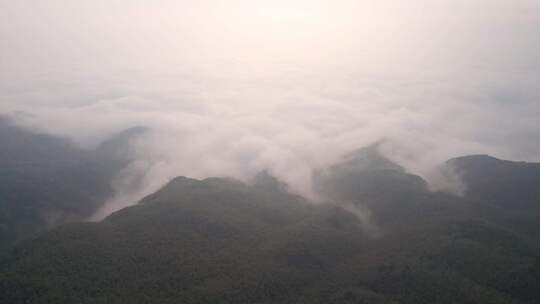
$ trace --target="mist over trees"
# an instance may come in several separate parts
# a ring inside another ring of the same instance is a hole
[[[540,304],[540,0],[181,0],[91,0],[18,1],[0,0],[0,304],[83,303],[379,304]]]
[[[535,193],[540,171],[538,164],[503,161],[487,156],[471,156],[450,160],[446,165],[461,172],[468,187],[463,196],[430,191],[422,178],[411,174],[379,153],[375,145],[358,151],[315,177],[322,200],[316,205],[300,196],[288,193],[286,184],[264,171],[246,183],[230,178],[209,178],[202,180],[178,177],[137,204],[114,213],[101,222],[67,224],[20,244],[2,262],[0,268],[0,297],[10,303],[39,303],[62,302],[97,303],[302,303],[533,303],[539,298],[540,270],[540,210]],[[519,191],[521,200],[515,202],[497,194],[497,190],[503,193]],[[485,187],[490,183],[498,187]]]
[[[94,150],[83,150],[64,139],[28,131],[14,125],[8,118],[0,117],[0,197],[0,253],[17,242],[64,223],[84,220],[93,215],[114,193],[113,182],[117,176],[131,161],[129,151],[129,140],[144,130],[138,128],[127,130],[104,142]]]

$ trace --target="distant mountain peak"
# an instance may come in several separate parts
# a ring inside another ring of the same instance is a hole
[[[497,158],[487,154],[472,154],[474,155],[470,155],[453,158],[447,161],[448,163],[465,162],[484,162],[482,163],[491,162],[502,162],[503,160]]]
[[[287,184],[278,180],[275,176],[271,175],[268,170],[262,170],[251,179],[251,184],[257,188],[266,190],[275,191],[286,192],[288,188]]]
[[[378,142],[374,144],[357,150],[345,156],[342,162],[332,167],[335,170],[358,171],[369,171],[390,170],[402,172],[405,172],[405,169],[391,160],[383,154],[380,150],[381,143]]]
[[[521,208],[540,205],[540,192],[538,186],[540,182],[540,163],[535,163],[519,162],[503,160],[487,155],[471,155],[455,158],[450,160],[445,163],[446,169],[452,170],[458,173],[467,189],[464,194],[468,197],[485,201],[506,208]]]
[[[427,192],[427,184],[421,177],[407,173],[405,169],[392,161],[380,152],[380,142],[376,144],[360,149],[348,155],[340,162],[323,171],[316,173],[314,177],[315,188],[320,195],[326,199],[347,204],[370,204],[376,202],[400,199]]]
[[[124,130],[110,137],[99,145],[97,149],[97,153],[104,153],[113,154],[117,153],[121,154],[125,154],[126,150],[130,147],[131,141],[137,137],[142,135],[147,132],[148,132],[148,128],[140,126],[136,126]]]

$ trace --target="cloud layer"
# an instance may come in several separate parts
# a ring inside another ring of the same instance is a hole
[[[22,125],[42,131],[68,137],[83,146],[92,146],[113,133],[132,126],[148,126],[151,131],[135,143],[137,160],[118,182],[118,201],[132,200],[157,188],[176,175],[199,177],[229,175],[245,178],[266,167],[302,193],[310,193],[311,170],[329,165],[350,151],[384,138],[393,144],[385,147],[385,153],[414,172],[424,175],[435,165],[451,157],[473,153],[486,153],[503,158],[540,161],[540,90],[537,83],[540,78],[540,4],[536,1],[382,1],[375,5],[369,1],[154,1],[150,4],[144,1],[34,1],[14,2],[0,0],[0,53],[0,112],[17,117]],[[145,188],[135,193],[122,188],[132,174],[145,174]]]

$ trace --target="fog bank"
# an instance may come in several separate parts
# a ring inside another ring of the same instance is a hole
[[[537,83],[540,78],[540,2],[531,0],[505,1],[452,1],[448,0],[380,1],[242,1],[71,1],[63,0],[15,2],[0,0],[0,113],[14,117],[25,127],[69,138],[82,147],[92,147],[114,133],[133,126],[147,126],[150,132],[133,142],[137,160],[119,178],[113,206],[123,205],[157,189],[172,177],[182,175],[198,178],[227,175],[245,179],[265,168],[288,183],[297,191],[310,196],[312,169],[323,168],[356,149],[385,138],[384,153],[413,172],[425,176],[436,165],[452,157],[474,153],[483,153],[506,159],[540,161],[540,90]],[[143,175],[144,187],[134,191],[128,186],[132,177]]]

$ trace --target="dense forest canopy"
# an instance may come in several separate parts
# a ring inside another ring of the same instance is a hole
[[[0,298],[6,303],[350,303],[499,303],[532,304],[540,298],[540,205],[537,185],[540,180],[540,164],[505,161],[483,155],[455,158],[440,167],[459,173],[467,187],[462,195],[431,191],[422,178],[412,174],[379,153],[376,145],[356,151],[342,162],[315,174],[314,179],[320,198],[317,204],[289,192],[287,185],[264,170],[247,183],[230,178],[210,178],[202,180],[178,177],[137,204],[114,213],[101,222],[71,223],[23,241],[4,257],[0,265]]]

